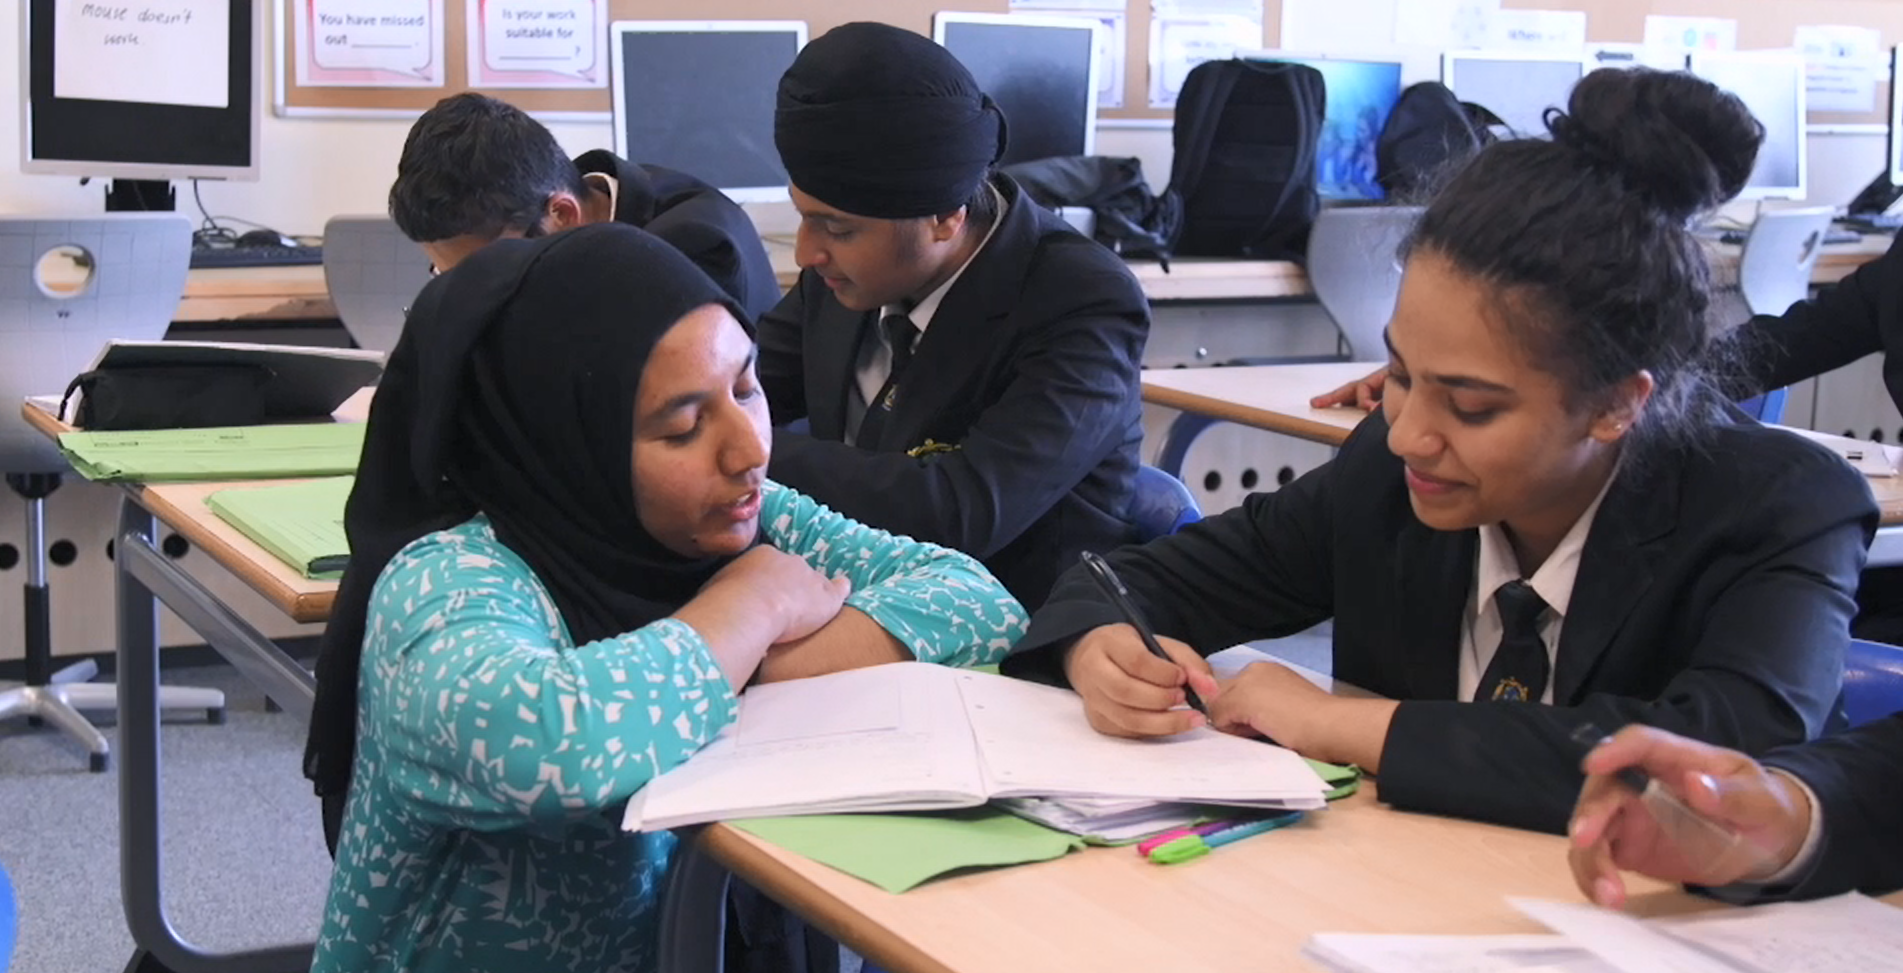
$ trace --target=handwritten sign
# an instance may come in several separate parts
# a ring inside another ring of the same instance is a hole
[[[230,104],[229,50],[230,8],[228,0],[149,0],[145,2],[87,2],[83,0],[56,0],[54,24],[54,96],[63,98],[187,106],[226,109]]]
[[[467,0],[469,85],[473,87],[598,88],[608,84],[606,9],[604,0]]]
[[[299,0],[295,18],[297,80],[301,87],[441,87],[445,82],[443,0]]]

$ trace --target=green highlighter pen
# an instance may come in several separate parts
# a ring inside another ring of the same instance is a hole
[[[1181,863],[1206,855],[1218,847],[1285,826],[1301,819],[1304,813],[1300,811],[1288,811],[1274,817],[1253,821],[1239,823],[1223,830],[1209,835],[1189,835],[1164,844],[1152,850],[1147,857],[1151,863],[1164,865]]]

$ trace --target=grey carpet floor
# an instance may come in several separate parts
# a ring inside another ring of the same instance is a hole
[[[168,717],[163,732],[164,882],[171,924],[184,940],[202,948],[223,951],[311,941],[317,932],[329,871],[315,801],[300,771],[304,726],[290,714],[265,712],[262,696],[228,667],[166,669],[165,683],[214,687],[227,692],[229,721],[212,727],[197,713]],[[91,774],[82,748],[48,728],[29,729],[23,721],[0,722],[0,861],[13,881],[20,910],[19,941],[9,973],[117,973],[132,955],[119,890],[117,773]],[[1328,627],[1255,647],[1325,673],[1331,668]],[[1234,650],[1218,671],[1230,671],[1254,658],[1245,650]],[[101,728],[117,739],[107,715]]]
[[[167,669],[163,682],[225,689],[229,719],[224,726],[205,725],[201,712],[168,716],[163,732],[164,884],[172,926],[184,940],[206,949],[232,950],[314,939],[329,872],[315,801],[300,771],[302,722],[286,713],[265,713],[262,696],[228,667]],[[19,940],[9,973],[106,973],[123,969],[132,952],[119,892],[117,774],[90,774],[84,749],[49,728],[33,729],[16,720],[0,723],[0,860],[13,880],[20,911]],[[117,739],[109,714],[99,718],[108,738]]]

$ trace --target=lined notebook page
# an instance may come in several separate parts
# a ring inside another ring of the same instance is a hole
[[[1089,726],[1077,697],[1069,691],[978,672],[961,671],[957,674],[964,705],[993,796],[1092,796],[1309,809],[1322,807],[1326,785],[1302,758],[1283,748],[1206,729],[1162,739],[1132,740],[1103,736]]]

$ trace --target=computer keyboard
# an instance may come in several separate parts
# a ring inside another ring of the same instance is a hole
[[[1859,243],[1863,236],[1855,229],[1844,227],[1833,227],[1825,232],[1822,242],[1826,245],[1842,245]],[[1748,230],[1725,230],[1718,235],[1719,242],[1730,245],[1742,245],[1748,237]]]
[[[1854,214],[1842,219],[1841,224],[1874,233],[1893,234],[1903,228],[1903,214],[1878,213]]]
[[[321,246],[258,246],[238,247],[225,246],[221,247],[193,247],[189,266],[193,269],[213,269],[259,267],[320,265],[323,251]]]

